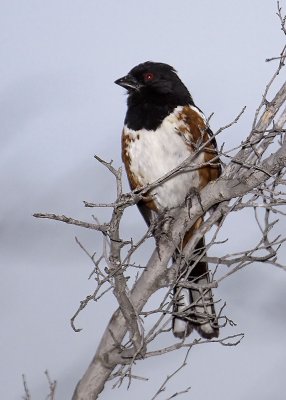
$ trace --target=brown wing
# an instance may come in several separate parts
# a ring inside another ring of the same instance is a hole
[[[204,155],[204,163],[210,163],[206,166],[199,168],[200,180],[200,189],[207,185],[211,181],[216,180],[221,174],[221,165],[218,157],[217,144],[212,132],[206,122],[201,111],[195,107],[185,106],[180,114],[180,118],[184,123],[180,129],[180,133],[189,139],[188,145],[192,147],[192,151],[196,151],[199,146],[205,145],[202,151]]]

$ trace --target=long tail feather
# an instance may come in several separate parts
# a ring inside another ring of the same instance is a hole
[[[176,315],[173,319],[173,333],[176,337],[183,338],[189,335],[194,328],[204,338],[209,338],[218,337],[219,331],[213,298],[212,289],[189,289],[176,286],[174,289],[174,304],[173,311]],[[207,263],[203,261],[198,261],[188,277],[188,280],[197,284],[206,284],[210,282],[209,272]],[[195,249],[196,254],[200,255],[205,247],[204,238],[202,238],[197,245]],[[178,316],[181,312],[182,316]],[[182,268],[187,269],[187,266]]]

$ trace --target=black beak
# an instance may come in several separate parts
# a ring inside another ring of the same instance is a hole
[[[130,75],[127,75],[123,77],[116,80],[114,83],[119,85],[120,86],[121,86],[129,91],[131,90],[135,90],[138,91],[141,87],[142,86],[135,78]]]

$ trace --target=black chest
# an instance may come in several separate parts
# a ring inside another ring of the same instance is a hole
[[[155,131],[162,123],[163,120],[171,113],[172,113],[175,107],[174,105],[160,105],[144,103],[130,106],[127,111],[126,117],[124,123],[130,129],[138,131],[142,129],[151,130]]]
[[[136,131],[141,129],[152,130],[154,131],[161,126],[163,120],[179,106],[184,106],[193,103],[192,99],[187,90],[185,95],[179,95],[175,93],[158,93],[146,89],[129,95],[127,104],[128,106],[125,122],[128,128]]]

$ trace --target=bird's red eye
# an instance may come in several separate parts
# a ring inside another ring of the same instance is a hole
[[[148,72],[144,74],[144,80],[145,82],[150,81],[152,81],[154,78],[154,74],[150,72]]]

